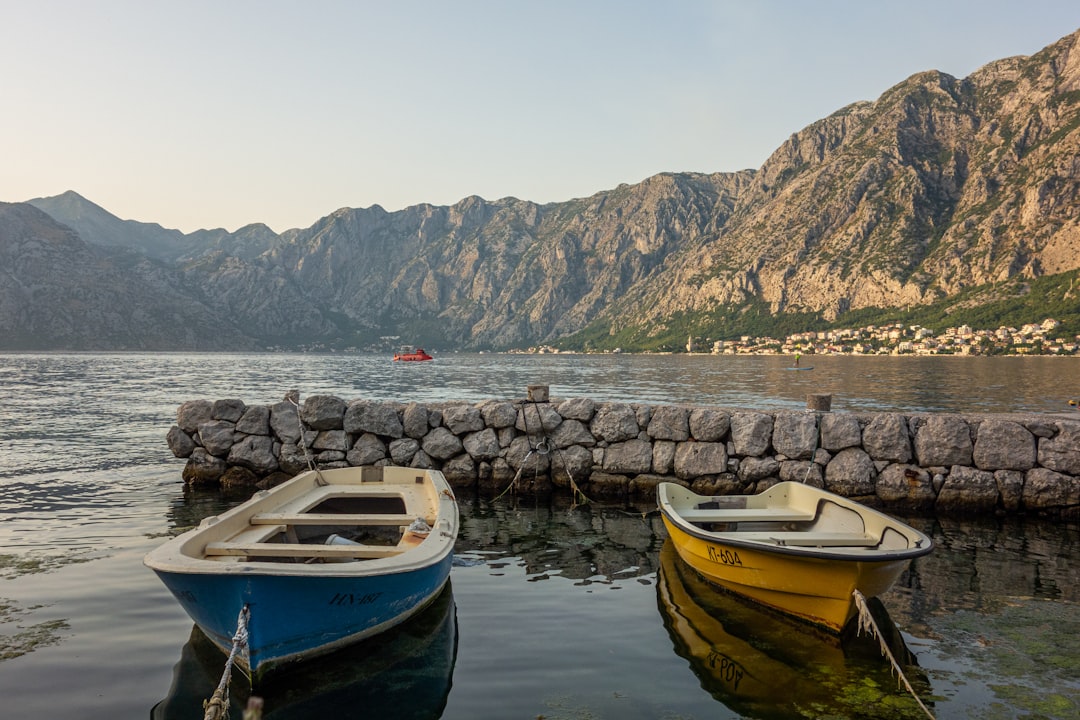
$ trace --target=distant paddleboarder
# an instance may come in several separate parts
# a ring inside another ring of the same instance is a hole
[[[797,367],[799,366],[800,358],[800,353],[796,353],[795,355],[794,366]]]

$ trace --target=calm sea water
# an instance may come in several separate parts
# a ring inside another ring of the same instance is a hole
[[[446,355],[424,365],[396,365],[381,357],[317,355],[0,354],[0,716],[7,718],[198,718],[221,673],[222,658],[207,649],[180,608],[140,559],[165,537],[238,500],[213,493],[186,494],[179,476],[183,463],[170,455],[164,439],[179,404],[187,399],[237,397],[251,404],[277,402],[287,390],[406,401],[523,397],[528,384],[549,384],[553,396],[759,408],[802,408],[807,393],[832,392],[834,410],[946,411],[1072,413],[1066,400],[1080,396],[1080,365],[1071,358],[813,358],[814,371],[787,372],[787,359],[772,357]],[[652,508],[550,505],[507,494],[499,499],[461,497],[463,526],[449,590],[439,604],[400,631],[280,678],[266,693],[269,718],[655,718],[924,717],[865,638],[833,642],[700,586],[672,557]],[[937,718],[1080,717],[1080,528],[1018,519],[971,522],[910,518],[936,538],[938,550],[913,564],[899,586],[883,598],[879,618],[914,685]]]

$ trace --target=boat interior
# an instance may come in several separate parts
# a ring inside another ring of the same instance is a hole
[[[259,512],[250,516],[245,527],[225,540],[207,543],[204,552],[205,558],[225,562],[245,561],[302,563],[366,560],[395,556],[421,544],[436,521],[426,490],[421,486],[392,484],[382,488],[361,487],[362,492],[344,485],[327,485],[316,494],[303,496],[291,504],[303,503],[297,507],[283,506],[271,512]]]
[[[854,548],[876,550],[903,550],[912,546],[907,536],[889,524],[880,522],[869,526],[863,513],[826,498],[819,498],[813,507],[796,505],[766,505],[750,507],[746,496],[722,496],[691,504],[677,512],[685,521],[706,532],[724,535],[728,538],[771,544],[776,546],[818,548]]]

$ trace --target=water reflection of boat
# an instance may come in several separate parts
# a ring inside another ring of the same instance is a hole
[[[891,718],[926,717],[914,699],[900,688],[886,659],[880,655],[878,641],[851,628],[839,636],[817,629],[711,585],[680,559],[670,539],[661,549],[657,591],[659,609],[677,654],[688,661],[704,690],[743,717],[763,719],[799,717]],[[907,676],[917,688],[926,681],[881,602],[871,598],[870,606],[881,631]]]
[[[264,701],[263,720],[297,720],[341,717],[354,710],[365,717],[434,720],[442,715],[451,686],[457,648],[456,608],[449,583],[435,601],[421,613],[390,630],[332,654],[280,670],[267,685],[256,692]],[[173,683],[166,698],[151,709],[151,720],[175,720],[202,717],[202,702],[211,696],[221,677],[225,660],[214,644],[195,626],[174,670]],[[241,718],[251,690],[244,678],[233,674],[230,717]]]

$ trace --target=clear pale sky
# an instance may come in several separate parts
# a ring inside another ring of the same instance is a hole
[[[277,231],[310,225],[340,207],[450,205],[469,195],[551,202],[583,197],[665,171],[717,172],[759,167],[790,134],[854,101],[872,100],[914,73],[934,69],[962,78],[995,58],[1031,54],[1080,28],[1079,0],[651,0],[351,1],[209,0],[0,0],[0,201],[17,202],[73,190],[120,217],[187,231],[264,222]]]

